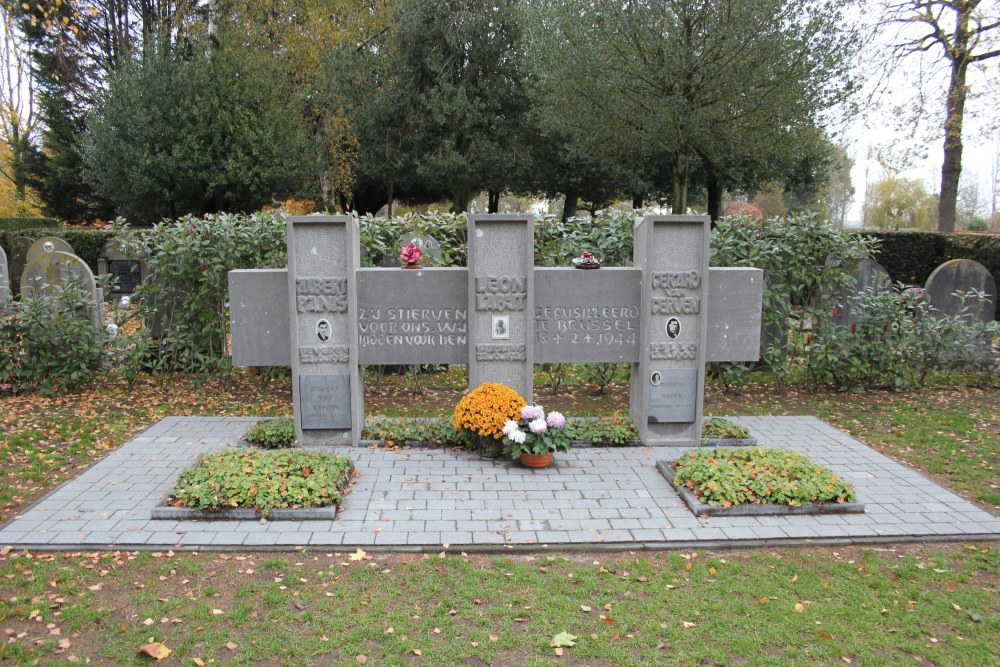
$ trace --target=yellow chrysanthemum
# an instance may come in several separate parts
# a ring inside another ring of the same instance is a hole
[[[521,408],[526,407],[526,401],[515,391],[500,383],[484,383],[464,396],[455,408],[452,421],[453,426],[457,431],[468,430],[481,437],[502,438],[503,425],[508,420],[519,420]]]

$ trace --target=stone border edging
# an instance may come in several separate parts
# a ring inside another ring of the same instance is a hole
[[[245,508],[237,508],[210,510],[196,508],[167,506],[164,502],[153,508],[151,514],[151,519],[182,520],[259,520],[274,521],[335,520],[339,504],[310,508],[276,508],[271,510],[267,517],[263,517],[260,510]]]
[[[671,465],[673,461],[656,461],[656,467],[692,512],[697,516],[762,516],[785,515],[810,515],[864,513],[865,507],[863,503],[834,503],[812,504],[799,506],[748,504],[725,507],[707,505],[700,503],[691,491],[685,487],[676,485],[674,481],[674,471]]]
[[[701,442],[701,447],[755,447],[759,446],[759,440],[756,438],[741,438],[737,439],[733,438],[717,439],[707,438],[703,438]]]

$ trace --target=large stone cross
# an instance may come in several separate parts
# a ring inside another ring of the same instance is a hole
[[[249,366],[292,366],[296,427],[303,444],[358,443],[364,418],[361,364],[469,364],[470,388],[487,381],[502,382],[532,401],[533,364],[565,362],[627,362],[632,364],[630,411],[642,441],[649,445],[697,445],[700,441],[706,361],[749,361],[758,359],[763,279],[761,270],[748,268],[709,268],[709,218],[705,216],[648,216],[636,221],[634,267],[605,267],[595,270],[533,267],[533,218],[523,215],[471,215],[468,224],[468,268],[360,268],[357,220],[348,216],[309,216],[288,218],[289,270],[238,270],[229,274],[233,364]]]

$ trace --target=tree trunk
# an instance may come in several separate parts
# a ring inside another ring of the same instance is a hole
[[[685,214],[687,207],[688,175],[688,166],[687,159],[679,153],[675,153],[673,159],[673,186],[672,209],[672,214]]]
[[[498,190],[489,189],[487,193],[488,197],[488,213],[497,213],[499,208],[499,204],[501,192]]]
[[[460,185],[455,188],[452,197],[452,213],[464,213],[468,208],[470,196],[470,188],[466,185]]]
[[[708,169],[706,189],[707,191],[707,212],[711,219],[713,228],[722,215],[722,211],[723,189],[713,171]]]
[[[566,190],[564,205],[561,220],[565,221],[576,215],[579,197],[578,189],[574,187],[571,187]]]
[[[392,210],[394,195],[394,182],[390,181],[388,185],[387,192],[387,196],[388,200],[387,205],[387,210],[386,217],[387,219],[392,217]]]
[[[632,194],[632,206],[633,210],[637,210],[643,208],[644,202],[644,196],[641,194]]]
[[[938,231],[943,232],[955,232],[957,198],[962,167],[962,157],[963,149],[962,136],[964,109],[967,94],[966,77],[968,65],[967,55],[969,14],[963,12],[959,16],[955,37],[954,54],[951,61],[951,75],[946,110],[944,148],[938,216]]]

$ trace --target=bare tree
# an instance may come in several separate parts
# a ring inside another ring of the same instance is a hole
[[[9,159],[0,164],[0,175],[13,186],[15,199],[21,203],[26,202],[28,177],[27,162],[32,140],[37,127],[37,117],[35,111],[35,82],[31,70],[26,42],[7,12],[0,12],[1,33],[0,38],[0,67],[3,71],[0,81],[0,139],[9,149]]]
[[[900,59],[916,55],[933,55],[948,68],[949,81],[945,106],[944,135],[944,155],[942,167],[938,222],[940,231],[950,232],[955,230],[956,207],[962,167],[962,134],[966,102],[969,95],[968,75],[970,67],[1000,56],[1000,0],[902,0],[888,3],[889,19],[903,28],[894,47],[893,55]]]

